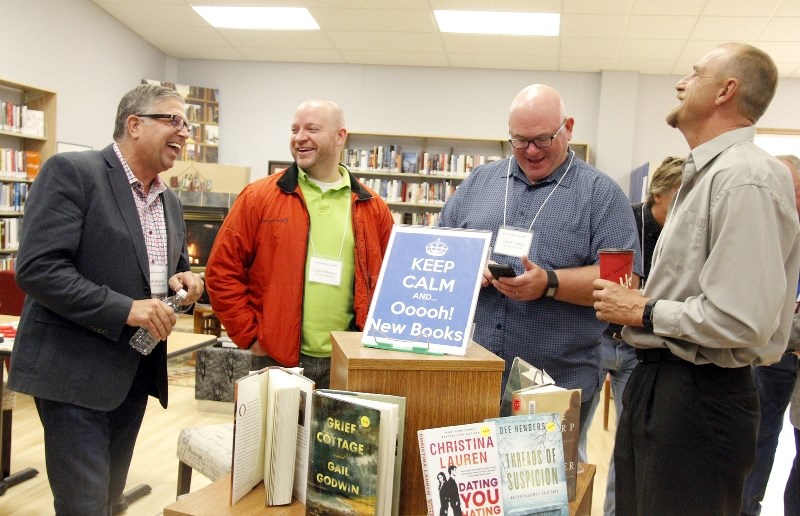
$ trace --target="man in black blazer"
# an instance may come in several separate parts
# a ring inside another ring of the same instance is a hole
[[[8,388],[33,396],[44,430],[47,471],[57,515],[107,515],[125,509],[122,496],[135,443],[149,395],[158,397],[163,407],[167,407],[166,344],[161,342],[150,355],[143,356],[129,345],[130,338],[140,325],[164,341],[176,323],[176,315],[161,299],[182,288],[189,292],[185,302],[193,303],[204,291],[200,276],[190,272],[181,205],[176,195],[161,181],[158,174],[172,167],[192,129],[185,120],[183,99],[177,92],[160,86],[141,85],[126,94],[120,102],[115,122],[114,143],[101,151],[56,154],[47,161],[32,186],[26,204],[17,263],[16,281],[27,294],[13,350]]]

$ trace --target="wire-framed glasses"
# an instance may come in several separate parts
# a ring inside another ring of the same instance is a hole
[[[184,118],[179,115],[173,114],[137,114],[134,116],[140,117],[158,119],[169,119],[173,127],[179,132],[185,128],[190,134],[192,131],[192,126]]]
[[[527,149],[531,143],[537,148],[542,149],[547,148],[551,146],[554,140],[564,126],[567,119],[566,117],[559,126],[555,133],[551,136],[547,137],[539,137],[531,139],[517,138],[509,138],[508,140],[511,146],[516,149]]]

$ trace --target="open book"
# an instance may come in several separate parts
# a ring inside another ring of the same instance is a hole
[[[318,391],[313,394],[312,438],[309,455],[308,490],[306,500],[306,515],[343,515],[360,514],[391,515],[393,508],[394,476],[399,423],[398,405],[330,391]]]
[[[311,411],[311,397],[315,383],[300,374],[279,367],[269,367],[235,381],[235,398],[234,433],[230,502],[232,506],[263,480],[265,485],[265,505],[283,505],[291,503],[293,495],[305,503]]]

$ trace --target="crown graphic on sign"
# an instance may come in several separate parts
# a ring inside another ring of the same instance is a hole
[[[426,245],[425,249],[428,255],[437,257],[444,256],[448,250],[448,246],[443,242],[437,238],[437,240]]]

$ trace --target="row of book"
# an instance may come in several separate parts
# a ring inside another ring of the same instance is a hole
[[[217,104],[202,104],[202,105],[190,103],[185,103],[185,114],[188,122],[218,123],[219,113],[219,108]]]
[[[265,488],[264,506],[291,504],[293,496],[306,505],[306,515],[376,514],[383,516],[399,514],[406,404],[405,397],[314,388],[314,383],[295,370],[272,366],[242,377],[235,382],[235,409],[230,504],[234,505],[263,480]],[[575,500],[576,490],[580,400],[580,389],[560,389],[546,374],[515,358],[499,417],[469,424],[418,430],[417,435],[429,515],[452,514],[545,514],[567,516],[569,501]]]
[[[23,104],[18,104],[8,101],[0,101],[0,128],[4,131],[18,133],[25,136],[45,137],[44,111],[31,109]]]
[[[38,173],[41,163],[41,151],[22,150],[10,148],[0,148],[0,182],[4,176],[15,179],[34,179]]]
[[[15,270],[16,266],[16,255],[12,253],[13,254],[0,255],[0,271],[11,270]]]
[[[440,215],[440,211],[422,212],[405,212],[391,211],[395,224],[400,224],[418,226],[438,226]]]
[[[14,183],[0,183],[0,211],[23,212],[29,189],[29,183],[12,182]]]
[[[20,217],[14,218],[4,218],[0,219],[0,250],[7,251],[15,251],[19,245],[19,238],[22,221]]]
[[[488,162],[501,159],[501,156],[493,156],[462,154],[454,154],[452,148],[447,152],[438,153],[409,151],[402,152],[399,145],[381,145],[366,149],[358,149],[348,148],[344,149],[342,159],[344,164],[351,170],[373,171],[383,171],[401,173],[413,173],[425,175],[448,175],[458,177],[466,177],[475,167]]]
[[[368,178],[359,178],[360,181],[376,192],[387,202],[403,202],[417,204],[430,204],[443,205],[456,190],[456,186],[452,181],[446,180],[431,182],[426,181],[420,182],[412,182],[390,179]]]

